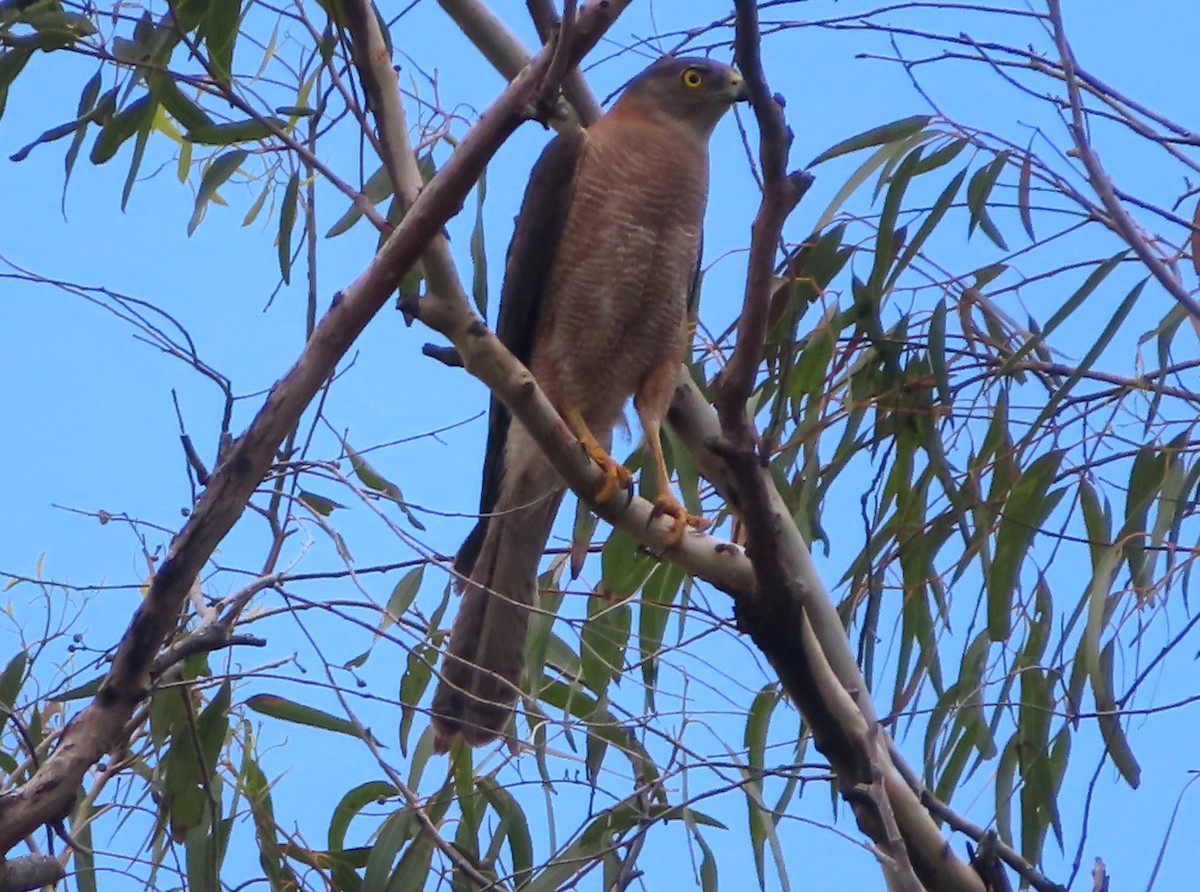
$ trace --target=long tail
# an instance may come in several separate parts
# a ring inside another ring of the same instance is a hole
[[[443,660],[440,679],[431,705],[436,752],[445,752],[457,735],[475,747],[502,736],[519,692],[530,607],[535,602],[537,569],[564,492],[560,487],[531,503],[520,495],[524,487],[514,485],[515,493],[502,492],[492,517],[480,520],[485,528],[471,535],[460,554],[460,559],[473,541],[479,550],[469,569],[470,577],[451,634],[450,644]]]

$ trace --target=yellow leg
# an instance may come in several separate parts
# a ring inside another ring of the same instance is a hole
[[[648,426],[647,422],[654,419],[647,419],[643,413],[640,413],[646,440],[646,446],[649,450],[654,461],[657,487],[657,495],[653,516],[668,516],[674,519],[668,542],[671,547],[678,545],[682,540],[685,531],[688,527],[703,529],[709,525],[709,521],[701,516],[691,515],[672,492],[661,441],[660,422]]]
[[[605,475],[604,482],[591,500],[597,504],[605,502],[619,489],[629,489],[633,477],[630,471],[614,459],[595,438],[578,410],[570,407],[563,414],[564,419],[580,441],[588,455],[601,469]]]
[[[645,444],[653,460],[657,487],[657,495],[654,516],[669,516],[674,520],[668,540],[669,548],[679,545],[688,526],[702,530],[709,524],[704,518],[689,514],[672,492],[661,441],[661,426],[668,410],[680,371],[680,360],[676,357],[667,359],[642,382],[635,396],[635,404],[643,430]],[[683,345],[681,330],[680,354]]]

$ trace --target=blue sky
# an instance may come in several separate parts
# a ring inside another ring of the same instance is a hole
[[[50,286],[5,277],[0,285],[0,469],[8,523],[0,546],[0,573],[32,575],[41,555],[45,577],[80,584],[136,585],[147,576],[135,529],[86,516],[102,510],[155,524],[141,531],[152,550],[163,548],[190,502],[171,391],[201,455],[211,462],[222,404],[218,390],[184,365],[134,338],[130,326],[87,300]],[[165,147],[153,147],[125,213],[118,210],[129,147],[105,168],[79,161],[61,207],[63,144],[38,148],[20,165],[7,157],[43,130],[73,117],[78,90],[92,70],[88,64],[38,56],[12,92],[0,129],[0,194],[8,211],[0,221],[0,257],[39,275],[120,292],[165,308],[187,329],[207,363],[229,375],[239,396],[232,429],[239,432],[303,343],[304,291],[300,275],[265,308],[278,284],[273,223],[238,224],[258,190],[232,186],[190,239],[191,189],[179,183]],[[385,309],[359,341],[327,407],[328,423],[358,449],[415,438],[371,453],[371,459],[414,503],[451,516],[423,515],[429,531],[406,542],[360,506],[333,516],[358,565],[410,559],[425,549],[451,553],[471,523],[485,425],[480,419],[433,437],[420,435],[473,418],[487,405],[483,386],[419,355],[431,334]],[[885,121],[930,110],[895,66],[854,56],[864,48],[864,35],[807,29],[768,40],[764,48],[771,85],[787,97],[798,165],[840,139]],[[1197,13],[1186,0],[1154,4],[1154,15],[1137,15],[1115,0],[1065,4],[1071,34],[1080,62],[1123,91],[1186,123],[1196,124],[1189,82]],[[1142,790],[1132,794],[1106,766],[1097,789],[1084,865],[1101,855],[1122,887],[1144,888],[1173,803],[1194,767],[1195,721],[1186,709],[1133,722],[1131,734],[1144,771]],[[757,201],[731,119],[715,135],[706,256],[716,262],[704,286],[705,321],[719,329],[739,305],[743,248]],[[440,93],[474,115],[502,85],[432,3],[425,2],[396,26],[395,43],[413,56],[401,66],[436,71]],[[965,63],[927,68],[926,86],[950,117],[1027,140],[1033,125],[1062,140],[1055,120]],[[692,680],[689,661],[678,659],[667,685],[674,694],[695,685],[698,711],[712,709],[709,751],[740,741],[737,715],[720,715],[770,678],[746,643],[725,635],[699,658],[709,670]],[[879,872],[868,854],[823,828],[787,824],[785,855],[793,882],[876,887]],[[503,148],[489,170],[485,210],[491,293],[495,301],[504,248],[529,166],[547,135],[528,124]],[[276,799],[299,814],[331,808],[298,777],[313,760],[328,760],[328,736],[276,725],[266,728],[264,764],[283,776]],[[364,226],[319,245],[321,306],[359,271],[374,251],[375,236]],[[611,32],[615,42],[712,20],[726,11],[720,3],[638,5]],[[1100,147],[1104,162],[1125,190],[1166,202],[1182,187],[1132,154],[1114,131]],[[140,597],[135,588],[94,594],[75,628],[100,650],[116,639]],[[706,838],[718,850],[723,880],[751,875],[743,803],[729,797],[714,808],[732,829]],[[293,625],[275,621],[267,653],[238,653],[235,662],[244,669],[293,655],[315,678],[320,667]],[[1198,829],[1197,806],[1185,799],[1157,888],[1185,888],[1192,870],[1183,845]],[[812,193],[789,221],[788,236],[802,238],[855,164],[822,167]],[[1081,736],[1072,786],[1062,797],[1069,863],[1096,739]],[[264,526],[248,516],[215,558],[224,567],[253,567],[262,557]],[[683,832],[665,827],[646,849],[650,878],[677,876],[687,843]],[[310,523],[286,551],[299,572],[335,561],[325,535]],[[403,655],[393,648],[372,658],[361,673],[372,689],[394,697]],[[628,54],[593,65],[588,76],[598,95],[607,95],[644,63]],[[334,665],[362,650],[370,634],[341,626],[323,642]],[[345,745],[346,772],[328,784],[339,791],[373,775],[369,758]],[[796,811],[803,821],[832,822],[824,790],[813,786]],[[987,777],[974,784],[979,798],[953,803],[983,822],[992,811]],[[784,8],[790,19],[845,14],[844,4],[813,2]],[[466,275],[472,204],[449,230]],[[1154,702],[1191,694],[1186,677],[1158,679]],[[333,145],[328,160],[349,178],[355,175],[354,146]],[[346,200],[326,190],[317,197],[326,229],[340,214]],[[397,577],[362,579],[363,594],[384,603]],[[17,617],[38,610],[31,587],[8,593]],[[531,43],[522,3],[494,4]],[[429,571],[421,604],[437,603],[445,576]],[[225,595],[243,579],[217,572],[210,595]],[[0,660],[16,648],[15,626],[0,626]],[[712,592],[701,592],[718,616],[728,618],[728,604]],[[1056,880],[1066,879],[1050,842],[1047,868]],[[316,599],[336,596],[336,590],[316,584],[303,592]],[[83,600],[76,596],[52,607],[69,615]],[[305,689],[259,686],[303,700]],[[780,713],[777,734],[785,738],[793,715]],[[837,828],[857,840],[854,825],[842,815]],[[836,553],[820,565],[840,576]],[[875,38],[871,51],[887,55],[887,43]],[[315,435],[328,446],[332,434],[322,426]],[[929,8],[926,17],[960,14]],[[388,729],[391,756],[403,765]],[[904,746],[919,758],[920,739]],[[344,500],[332,482],[324,494]]]

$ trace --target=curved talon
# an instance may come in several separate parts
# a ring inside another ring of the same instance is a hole
[[[592,498],[594,505],[606,502],[619,489],[632,490],[632,472],[611,457],[607,450],[596,440],[579,411],[573,408],[567,408],[563,413],[564,418],[569,426],[579,439],[586,453],[601,469],[605,475],[604,481]]]
[[[681,543],[685,531],[689,527],[699,530],[703,530],[711,524],[710,520],[701,516],[691,515],[681,503],[671,495],[657,499],[651,514],[651,519],[661,516],[671,516],[674,520],[671,530],[668,536],[668,547],[675,547]]]
[[[632,472],[614,459],[605,451],[601,448],[594,451],[590,447],[587,451],[589,456],[601,469],[605,473],[604,481],[592,498],[593,503],[601,504],[607,501],[618,489],[627,490],[632,486]]]

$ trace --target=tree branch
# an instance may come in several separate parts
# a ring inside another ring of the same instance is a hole
[[[1184,287],[1179,279],[1153,250],[1117,197],[1110,179],[1088,139],[1079,84],[1076,74],[1073,52],[1066,37],[1059,0],[1047,0],[1049,13],[1059,54],[1071,112],[1070,132],[1081,161],[1095,190],[1111,220],[1114,228],[1163,287],[1192,317],[1194,321],[1200,321],[1200,305]]]

